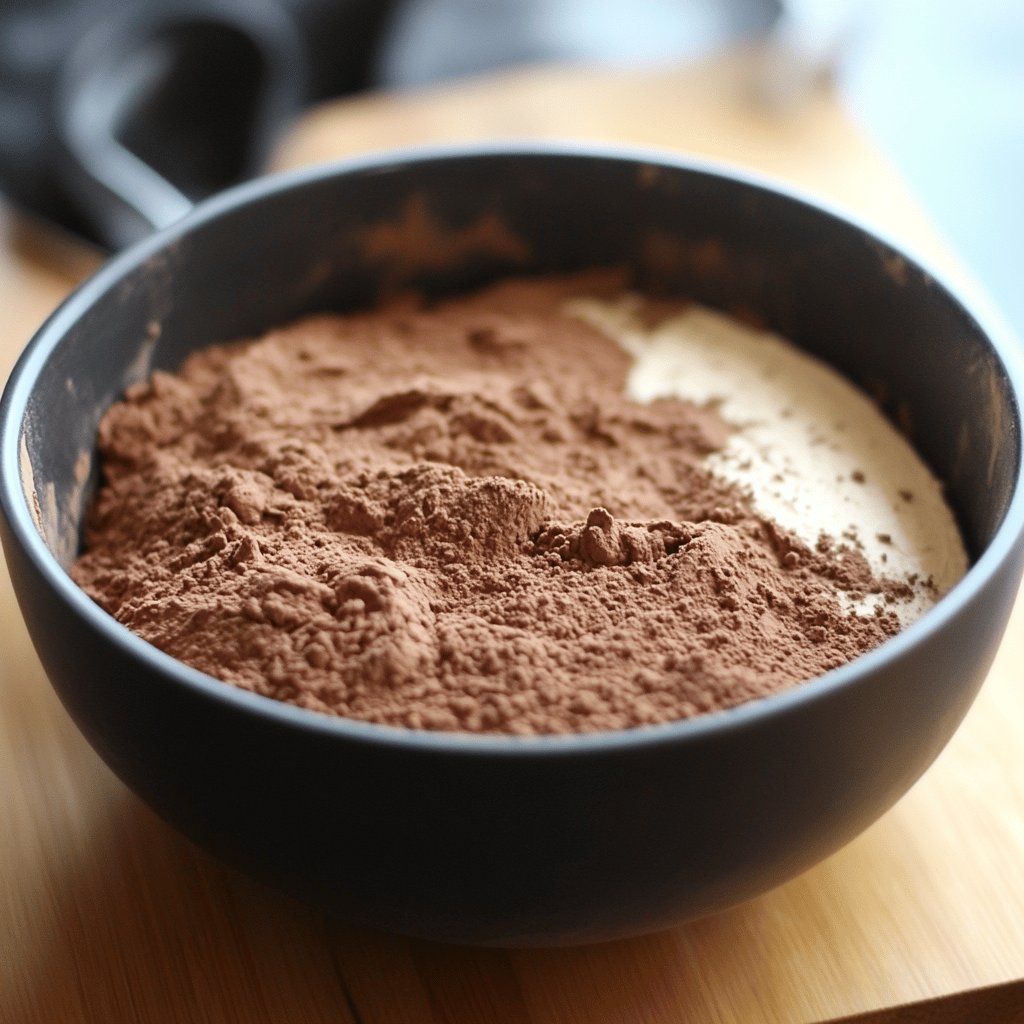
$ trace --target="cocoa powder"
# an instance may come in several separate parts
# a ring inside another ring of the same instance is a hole
[[[889,610],[863,617],[844,610],[842,598],[886,592],[855,548],[825,537],[813,549],[754,512],[746,495],[709,474],[702,459],[724,442],[728,429],[713,410],[671,399],[639,406],[623,395],[629,360],[616,344],[562,310],[567,297],[615,293],[625,283],[617,273],[596,273],[556,279],[504,281],[477,294],[432,305],[404,299],[372,312],[310,318],[257,339],[221,346],[193,355],[176,376],[158,372],[107,413],[99,434],[103,478],[73,577],[108,612],[163,651],[226,682],[316,711],[410,728],[520,734],[620,729],[684,718],[770,694],[842,664],[897,632],[899,621]]]

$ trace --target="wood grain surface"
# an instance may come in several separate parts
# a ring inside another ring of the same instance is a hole
[[[0,601],[0,1022],[403,1022],[541,1024],[580,1022],[805,1022],[870,1013],[863,1021],[1024,1020],[1024,952],[1024,607],[1019,603],[990,679],[962,728],[926,776],[897,807],[848,847],[794,881],[733,911],[656,935],[593,947],[535,951],[472,950],[348,929],[249,881],[210,858],[163,824],[113,777],[72,727],[41,672],[3,572]],[[752,167],[862,214],[962,275],[893,170],[825,90],[784,112],[768,112],[753,103],[750,82],[756,59],[746,54],[690,68],[613,74],[589,69],[541,69],[409,95],[368,96],[315,110],[297,126],[278,157],[280,167],[413,143],[475,138],[566,136],[645,144],[701,153]],[[96,260],[7,216],[0,224],[0,362],[8,368],[35,326]]]

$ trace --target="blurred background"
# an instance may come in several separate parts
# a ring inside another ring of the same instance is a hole
[[[156,219],[171,220],[194,199],[258,172],[280,133],[306,108],[322,99],[377,89],[412,89],[493,71],[549,62],[635,67],[694,61],[736,44],[757,44],[767,55],[754,92],[767,109],[791,107],[825,78],[834,82],[846,105],[906,179],[941,231],[1024,335],[1024,290],[1016,281],[1024,254],[1024,4],[1019,0],[663,0],[133,0],[0,0],[0,188],[13,203],[113,250],[146,230],[96,183],[129,180]]]

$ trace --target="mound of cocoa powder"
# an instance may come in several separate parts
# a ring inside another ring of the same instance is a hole
[[[770,694],[844,663],[898,631],[898,619],[886,611],[865,618],[843,611],[839,591],[854,597],[886,590],[855,550],[824,537],[813,550],[754,513],[746,496],[710,475],[701,462],[728,434],[714,410],[670,399],[641,406],[623,396],[629,358],[615,343],[561,310],[569,296],[614,294],[625,282],[613,273],[505,282],[468,297],[430,305],[408,300],[354,315],[313,317],[255,340],[219,346],[190,357],[177,376],[158,372],[107,413],[99,433],[103,478],[73,577],[108,612],[163,651],[228,683],[317,711],[419,729],[525,734],[626,728],[683,718]]]

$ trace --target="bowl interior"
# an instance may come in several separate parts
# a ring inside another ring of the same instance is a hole
[[[409,158],[308,173],[245,187],[206,205],[186,221],[117,259],[75,294],[45,329],[25,374],[21,469],[45,543],[66,567],[78,551],[80,523],[94,484],[93,446],[98,420],[111,403],[155,368],[173,369],[196,348],[261,331],[307,312],[367,305],[390,292],[413,288],[439,294],[467,288],[504,273],[538,273],[627,264],[638,286],[750,315],[834,365],[874,396],[944,482],[973,559],[979,556],[1001,523],[1017,482],[1020,419],[1005,367],[980,325],[928,272],[862,228],[791,196],[711,170],[600,154],[483,152],[473,154]]]

